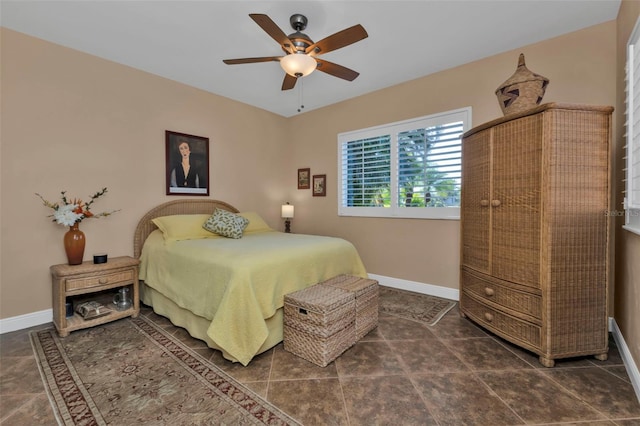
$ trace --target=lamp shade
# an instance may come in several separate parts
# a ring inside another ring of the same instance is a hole
[[[316,69],[317,63],[314,58],[303,53],[293,53],[285,56],[280,59],[280,64],[286,73],[292,76],[297,77],[308,75]]]
[[[294,216],[294,206],[289,204],[284,204],[286,205],[282,205],[281,213],[281,217],[284,218],[293,218]]]

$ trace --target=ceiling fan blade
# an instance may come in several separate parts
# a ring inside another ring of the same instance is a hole
[[[324,54],[329,52],[349,45],[368,37],[366,30],[359,24],[358,24],[329,36],[313,44],[306,49],[305,52],[312,55]]]
[[[249,58],[231,59],[227,59],[223,60],[224,63],[229,65],[238,64],[256,63],[263,62],[275,61],[279,61],[281,57],[257,57],[255,58]]]
[[[350,81],[352,81],[359,76],[359,73],[355,71],[345,67],[322,59],[316,58],[317,64],[318,62],[317,70],[321,71],[334,76],[340,78]]]
[[[292,53],[296,50],[287,36],[267,15],[263,14],[249,14],[250,17],[270,36],[284,48],[288,52]]]
[[[282,90],[289,90],[294,88],[296,84],[298,78],[285,73],[285,75],[282,86]]]

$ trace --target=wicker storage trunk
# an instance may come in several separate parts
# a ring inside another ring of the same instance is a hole
[[[284,296],[284,349],[319,366],[324,367],[331,362],[356,342],[356,331],[355,327],[356,311],[355,293],[335,287],[316,285]]]
[[[355,321],[356,333],[356,340],[360,340],[378,325],[378,281],[350,275],[340,275],[325,281],[319,284],[343,289],[351,292],[355,294],[356,317]]]

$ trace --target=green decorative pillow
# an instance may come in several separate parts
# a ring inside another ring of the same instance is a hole
[[[237,214],[249,220],[249,224],[244,231],[244,234],[256,232],[273,231],[273,230],[262,218],[258,213],[254,212],[242,212]]]
[[[249,219],[222,209],[217,208],[214,212],[212,216],[208,218],[202,226],[205,229],[211,232],[230,238],[238,239],[242,237],[244,229],[246,228],[249,223]]]
[[[191,215],[175,215],[159,217],[151,221],[161,230],[166,241],[171,241],[210,238],[215,236],[203,229],[203,224],[210,215],[208,214],[193,214]]]

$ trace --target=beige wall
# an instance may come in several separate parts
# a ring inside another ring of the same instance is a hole
[[[293,232],[341,236],[355,243],[370,273],[458,289],[459,221],[443,221],[338,217],[336,199],[337,133],[471,105],[474,125],[502,116],[493,91],[514,72],[519,52],[525,53],[529,68],[551,79],[544,101],[615,105],[616,25],[614,21],[452,69],[288,119],[151,75],[7,30],[2,29],[1,130],[1,248],[0,319],[51,308],[48,265],[65,262],[61,239],[66,229],[47,220],[48,211],[33,194],[39,192],[54,200],[61,189],[67,189],[71,195],[85,196],[106,185],[110,192],[95,203],[95,210],[122,208],[119,213],[105,220],[84,221],[81,226],[89,238],[86,255],[103,250],[113,256],[131,254],[133,229],[140,216],[152,206],[172,198],[164,196],[164,133],[166,129],[210,137],[211,145],[212,198],[225,200],[244,210],[257,210],[275,227],[281,228],[278,205],[287,200],[296,206]],[[296,169],[310,166],[312,173],[328,175],[327,197],[312,197],[310,190],[296,190]]]
[[[623,219],[619,218],[616,224],[615,292],[614,297],[615,312],[614,318],[636,363],[640,368],[640,236],[622,229]],[[623,158],[625,141],[624,136],[625,108],[625,80],[626,46],[632,31],[640,14],[640,1],[623,0],[619,12],[617,20],[617,92],[616,117],[619,125],[614,136],[616,171],[617,172],[615,193],[617,210],[621,208],[623,196],[622,192],[624,188],[622,183],[624,162]]]
[[[327,197],[312,197],[310,191],[297,191],[293,199],[296,206],[295,229],[300,232],[343,236],[355,244],[361,255],[369,273],[457,289],[459,277],[459,221],[358,218],[337,216],[337,133],[373,126],[463,107],[471,106],[474,126],[502,116],[495,94],[495,89],[515,71],[520,52],[525,54],[527,67],[551,80],[543,102],[563,102],[615,105],[615,71],[611,64],[615,63],[615,21],[607,23],[441,72],[321,109],[291,118],[289,122],[291,133],[303,128],[305,137],[298,138],[293,148],[292,168],[310,166],[312,174],[328,174]]]
[[[105,251],[111,256],[132,254],[133,231],[138,220],[151,206],[181,197],[165,195],[165,129],[208,137],[210,142],[211,197],[224,200],[243,210],[256,210],[273,226],[280,226],[279,210],[288,188],[283,183],[284,173],[291,163],[286,150],[286,120],[279,116],[165,79],[30,37],[2,28],[1,101],[1,247],[0,319],[52,308],[49,265],[67,262],[61,241],[67,228],[53,223],[46,216],[51,213],[33,193],[39,192],[51,201],[58,201],[60,190],[67,190],[71,197],[85,197],[106,186],[110,192],[95,202],[93,210],[123,209],[107,219],[84,220],[80,225],[87,238],[85,260],[97,251]]]

